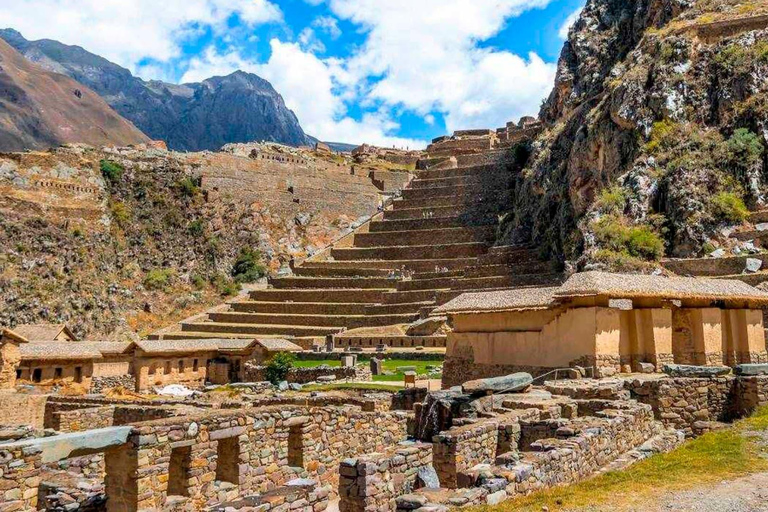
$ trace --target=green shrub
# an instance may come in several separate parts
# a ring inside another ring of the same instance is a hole
[[[160,290],[165,288],[170,283],[171,279],[175,276],[175,272],[171,269],[153,269],[147,273],[143,282],[144,287],[149,290]]]
[[[119,226],[122,227],[126,226],[131,216],[130,208],[124,203],[120,201],[110,201],[109,207],[112,217]]]
[[[198,219],[189,223],[188,227],[188,231],[190,235],[197,237],[203,236],[204,231],[204,227],[202,219]]]
[[[251,283],[266,275],[266,269],[261,262],[261,257],[260,253],[249,248],[242,248],[240,253],[233,266],[231,274],[234,279],[240,283]]]
[[[236,295],[240,291],[241,287],[240,283],[221,274],[217,274],[212,278],[211,283],[222,297],[226,297]]]
[[[206,283],[205,279],[200,275],[199,274],[195,274],[191,276],[190,281],[193,287],[199,290],[204,288]]]
[[[646,151],[650,153],[656,153],[666,148],[671,145],[675,138],[675,136],[680,128],[678,124],[668,119],[664,119],[653,124],[649,140],[645,146]]]
[[[711,208],[712,214],[719,222],[740,223],[747,219],[749,215],[749,211],[741,197],[733,192],[721,191],[713,196],[711,200]]]
[[[282,381],[286,380],[289,371],[294,367],[295,357],[293,354],[286,352],[280,352],[272,357],[267,363],[265,371],[265,378],[270,382],[275,385]]]
[[[117,184],[122,178],[124,171],[124,167],[120,164],[116,162],[110,160],[102,159],[100,162],[100,169],[103,177],[112,185]]]
[[[606,213],[619,213],[623,212],[626,202],[626,193],[620,186],[613,186],[615,187],[606,188],[601,191],[596,201],[596,205],[598,209]]]
[[[758,135],[745,128],[738,128],[726,143],[727,158],[733,164],[745,169],[751,168],[761,162],[764,147]]]
[[[195,179],[189,177],[185,177],[177,183],[177,187],[183,196],[192,197],[196,195],[200,192],[199,188],[200,184],[199,178]]]
[[[664,244],[661,238],[652,227],[644,224],[628,225],[619,217],[612,215],[606,215],[593,224],[596,240],[600,248],[624,255],[651,261],[659,260],[663,256]]]

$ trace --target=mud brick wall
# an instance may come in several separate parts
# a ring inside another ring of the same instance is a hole
[[[340,512],[367,512],[395,510],[397,497],[412,491],[415,486],[419,469],[432,464],[432,445],[424,443],[412,443],[395,447],[380,453],[370,453],[364,456],[342,461],[339,470],[340,477],[338,490],[340,499],[339,506]]]
[[[460,486],[460,475],[468,469],[478,464],[493,462],[497,452],[499,423],[495,421],[486,421],[480,423],[454,428],[435,436],[433,440],[433,464],[438,475],[442,487],[451,488],[456,488]]]
[[[46,404],[48,400],[48,396],[44,395],[27,395],[4,391],[0,393],[0,423],[9,426],[16,426],[29,425],[37,429],[44,428],[44,423]]]

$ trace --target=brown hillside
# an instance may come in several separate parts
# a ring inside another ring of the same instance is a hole
[[[79,142],[95,145],[125,145],[147,142],[149,138],[132,124],[113,111],[95,92],[63,75],[46,71],[28,61],[4,41],[0,40],[0,149],[8,151],[43,148],[59,144]]]

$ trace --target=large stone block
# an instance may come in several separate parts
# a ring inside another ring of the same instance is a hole
[[[464,393],[474,395],[492,393],[510,393],[523,391],[531,385],[533,381],[531,374],[523,372],[521,372],[499,377],[474,380],[466,382],[461,386]]]
[[[699,366],[689,365],[667,364],[663,366],[662,371],[666,374],[673,377],[715,377],[729,374],[731,371],[731,367],[721,366]]]
[[[768,364],[764,363],[762,364],[743,364],[737,365],[734,369],[734,374],[742,376],[749,376],[768,375]]]

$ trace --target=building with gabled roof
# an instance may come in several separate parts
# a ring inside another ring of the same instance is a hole
[[[23,324],[16,326],[13,330],[18,334],[33,342],[42,341],[78,341],[78,339],[65,323],[60,323],[56,324]]]

